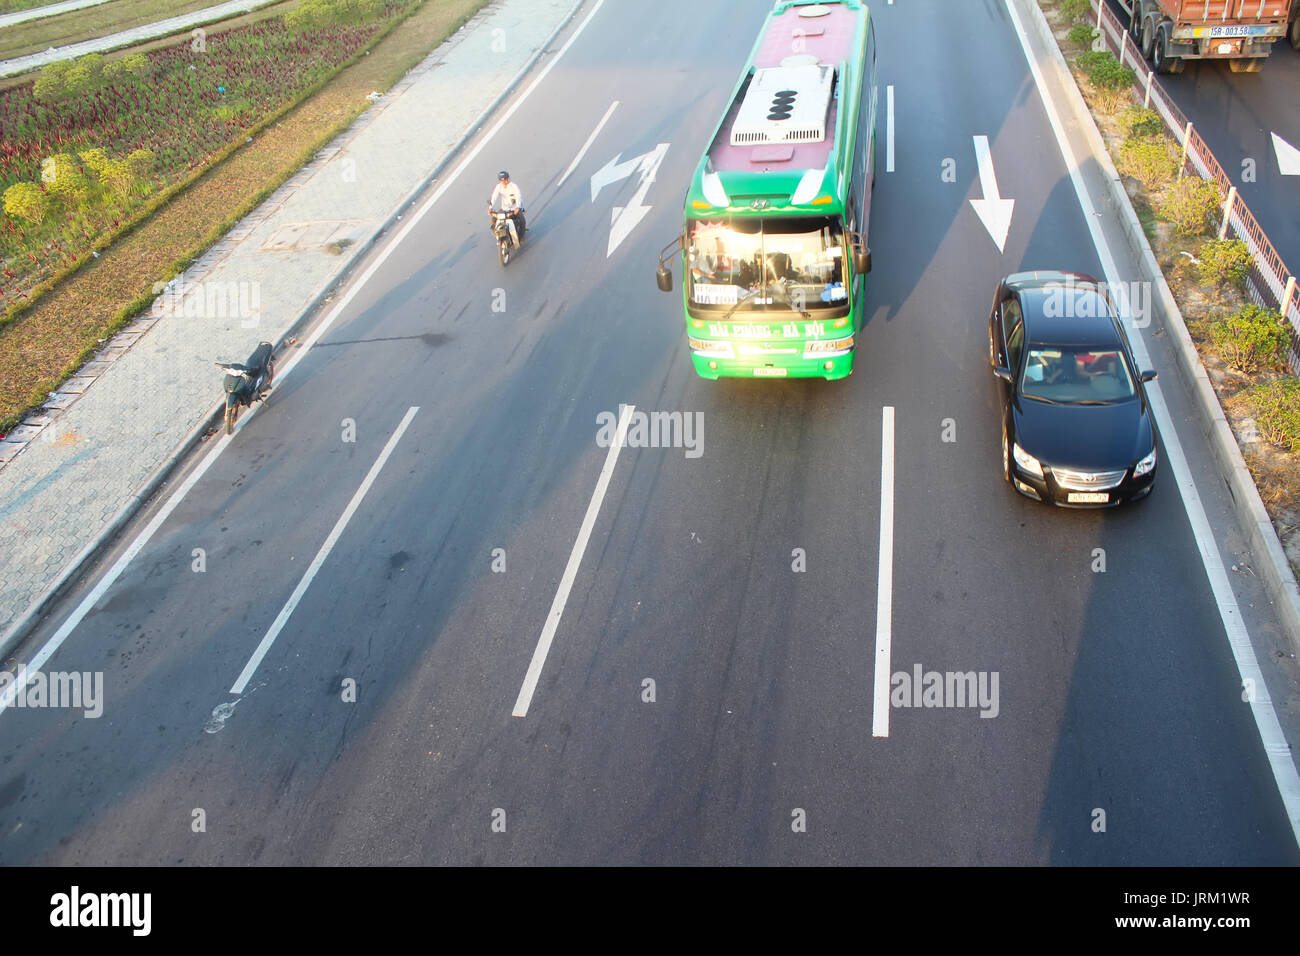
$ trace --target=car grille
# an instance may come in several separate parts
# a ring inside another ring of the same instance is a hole
[[[1064,489],[1079,491],[1100,491],[1112,489],[1123,481],[1127,470],[1096,472],[1085,472],[1054,468],[1053,473],[1059,486]]]

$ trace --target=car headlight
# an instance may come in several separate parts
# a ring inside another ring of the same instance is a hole
[[[1157,457],[1156,450],[1153,446],[1152,452],[1138,462],[1134,470],[1134,476],[1139,477],[1143,476],[1151,472],[1155,468]]]
[[[1017,443],[1013,443],[1013,456],[1017,464],[1025,471],[1037,477],[1043,477],[1043,472],[1041,464],[1037,459],[1023,450]]]

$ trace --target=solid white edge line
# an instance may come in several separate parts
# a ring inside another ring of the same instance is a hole
[[[556,188],[563,185],[571,173],[575,170],[618,105],[620,101],[614,100],[611,104],[575,157],[571,164],[557,183]]]
[[[892,598],[894,518],[895,412],[893,406],[883,406],[882,417],[881,488],[875,665],[873,699],[873,737],[889,737],[889,709],[892,630]]]
[[[380,250],[375,259],[358,277],[343,296],[318,324],[284,365],[277,370],[277,382],[282,383],[311,348],[329,328],[360,290],[373,276],[415,225],[429,210],[556,65],[603,5],[604,0],[596,0],[594,7],[554,57],[483,138],[395,236]],[[28,671],[37,671],[57,651],[102,596],[146,545],[159,528],[229,444],[231,436],[223,436],[142,531],[68,618],[27,664]],[[17,692],[17,684],[10,683],[0,695],[0,715],[10,706]],[[237,425],[237,431],[258,409],[250,408]]]
[[[887,85],[887,143],[886,172],[895,172],[895,108],[894,85]]]
[[[229,692],[234,695],[240,695],[297,606],[387,461],[400,439],[419,410],[419,406],[411,406],[408,410],[321,547],[310,565],[240,674]]]
[[[513,717],[526,716],[550,648],[611,478],[635,407],[631,405],[622,405],[619,423],[562,578],[559,585],[512,712]]]
[[[1249,705],[1296,841],[1300,845],[1300,778],[1262,676],[1261,670],[1224,567],[1213,532],[1190,473],[1181,443],[1157,382],[1151,382],[1147,392],[1169,460],[1168,464],[1178,487],[1242,682],[1253,680],[1256,693]],[[1004,0],[1052,127],[1110,287],[1120,288],[1114,257],[1098,223],[1095,207],[1082,181],[1077,162],[1030,45],[1013,0]],[[1138,334],[1129,337],[1135,356],[1144,368],[1151,367],[1141,328],[1134,331]]]

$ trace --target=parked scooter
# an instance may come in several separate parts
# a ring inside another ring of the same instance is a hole
[[[250,406],[255,399],[265,401],[265,397],[271,386],[274,376],[273,345],[268,342],[261,342],[245,363],[215,363],[225,371],[224,387],[226,398],[224,421],[226,433],[231,434],[241,409]]]

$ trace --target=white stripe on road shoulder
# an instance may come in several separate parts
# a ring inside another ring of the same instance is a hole
[[[623,404],[618,426],[567,565],[561,580],[511,715],[518,718],[526,716],[559,623],[616,464],[635,406]]]
[[[236,695],[241,694],[278,635],[285,625],[359,506],[414,417],[419,410],[419,406],[411,406],[363,481],[288,600],[261,641],[229,692]]]
[[[873,704],[873,737],[885,737],[889,736],[889,705],[892,632],[892,601],[894,514],[895,409],[891,406],[884,406],[882,416],[881,486],[876,641]]]
[[[576,168],[591,146],[599,133],[621,101],[615,100],[611,104],[575,157],[571,164],[557,183],[558,189]]]

